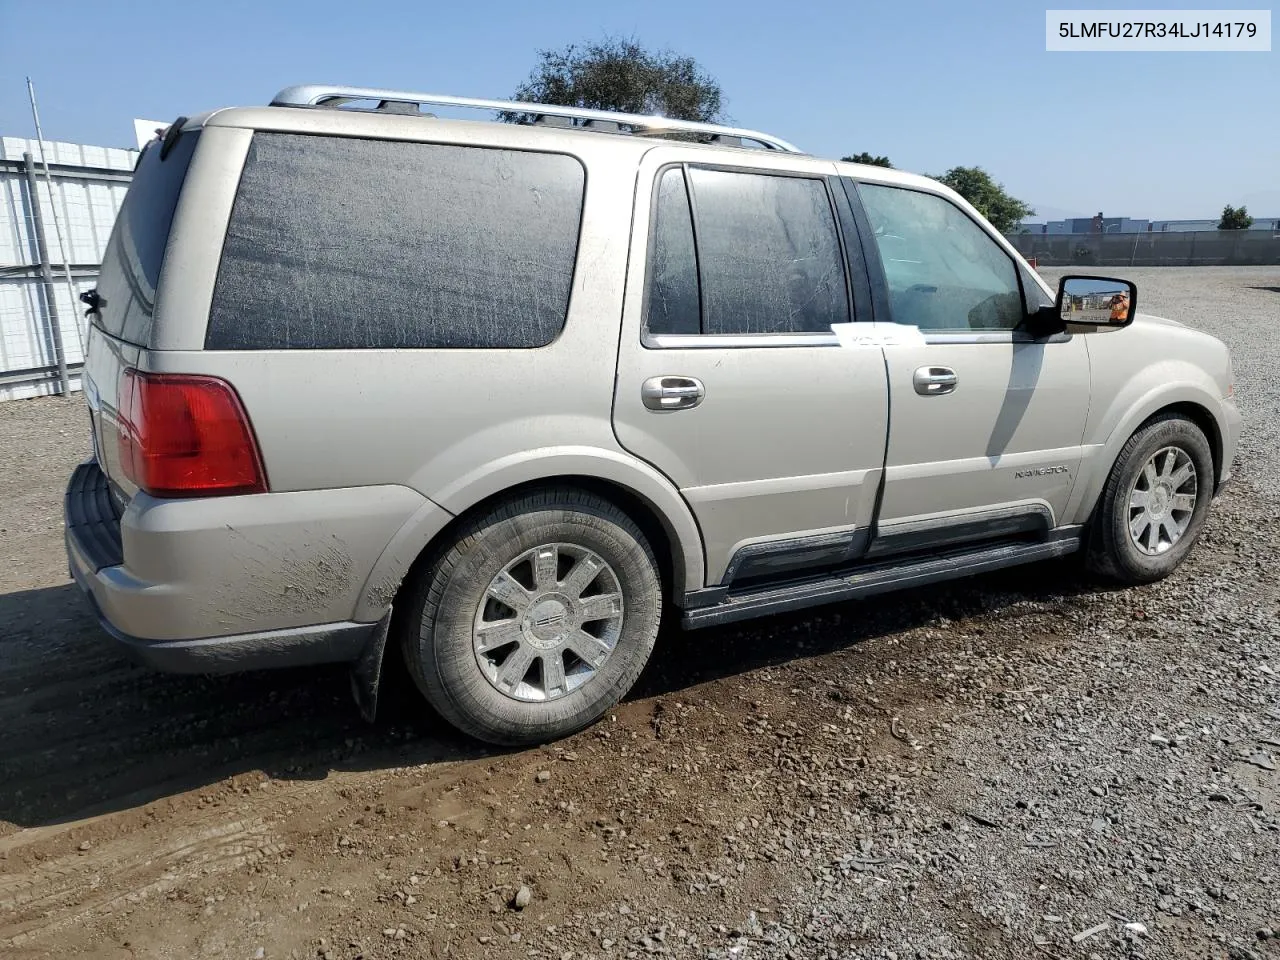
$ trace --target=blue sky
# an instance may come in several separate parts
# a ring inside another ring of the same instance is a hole
[[[937,174],[954,165],[981,165],[1045,216],[1092,215],[1174,218],[1217,216],[1225,203],[1246,203],[1256,216],[1280,215],[1280,53],[1048,53],[1044,50],[1045,8],[1100,7],[1101,3],[857,3],[778,4],[775,0],[604,2],[333,3],[197,2],[58,2],[45,14],[24,0],[0,0],[0,135],[31,135],[24,76],[35,80],[46,137],[86,143],[131,146],[133,117],[168,118],[217,106],[264,103],[282,86],[302,82],[336,82],[505,98],[529,72],[537,50],[614,33],[693,56],[722,84],[733,122],[778,134],[816,154],[834,156],[864,150],[887,155],[901,168]]]

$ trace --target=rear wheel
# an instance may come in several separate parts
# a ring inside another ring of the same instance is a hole
[[[566,736],[594,722],[628,692],[652,652],[661,618],[661,582],[652,550],[638,527],[616,506],[589,493],[564,489],[540,491],[514,499],[467,523],[450,546],[423,573],[412,592],[402,642],[409,670],[420,690],[445,719],[477,739],[507,745],[538,743]]]
[[[1092,526],[1088,557],[1091,570],[1126,583],[1145,583],[1160,579],[1172,572],[1191,549],[1207,516],[1214,485],[1213,459],[1207,440],[1198,426],[1181,415],[1165,414],[1148,421],[1130,438],[1117,459],[1099,501]]]

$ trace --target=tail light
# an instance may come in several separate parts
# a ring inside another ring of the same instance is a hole
[[[148,373],[131,369],[124,372],[120,386],[119,447],[122,468],[126,476],[146,493],[160,497],[209,496],[267,492],[268,486],[258,446],[247,415],[234,389],[223,379],[208,376]]]

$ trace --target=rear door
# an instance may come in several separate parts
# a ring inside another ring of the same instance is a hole
[[[1060,522],[1081,462],[1083,433],[1089,406],[1089,360],[1083,339],[1066,334],[1036,340],[1021,328],[1029,309],[1039,306],[1043,295],[1013,258],[974,218],[943,195],[892,184],[859,182],[850,194],[865,232],[873,276],[893,321],[920,327],[925,343],[885,349],[892,413],[884,490],[873,554],[924,549],[960,542],[1046,531]]]
[[[832,165],[796,157],[774,161],[782,168],[758,169],[746,151],[737,163],[707,165],[705,152],[675,146],[650,150],[640,168],[614,409],[614,428],[622,445],[663,471],[682,492],[702,528],[710,586],[847,562],[864,550],[883,464],[889,407],[881,351],[841,349],[830,324],[848,322],[869,305],[866,276],[847,206],[838,205]]]

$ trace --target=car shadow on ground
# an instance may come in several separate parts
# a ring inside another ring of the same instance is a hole
[[[257,770],[283,780],[319,780],[333,771],[385,769],[481,758],[502,753],[455,733],[426,708],[394,660],[386,673],[377,724],[362,722],[351,698],[346,667],[324,667],[210,677],[157,674],[128,660],[99,629],[75,588],[70,585],[0,595],[0,819],[24,827],[48,825],[123,810]],[[938,622],[988,615],[1027,600],[1062,598],[1097,589],[1068,558],[966,580],[688,633],[673,624],[664,628],[655,656],[628,699],[656,697],[794,659],[837,651],[878,637]]]

